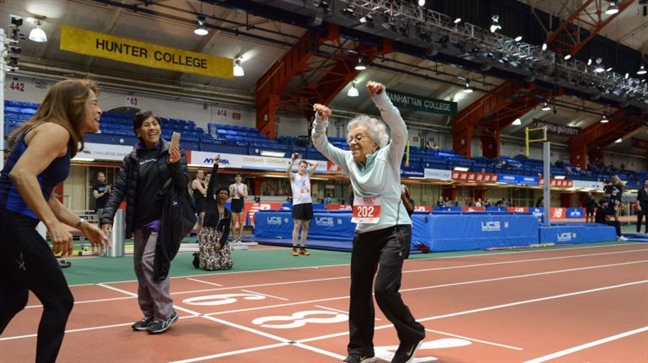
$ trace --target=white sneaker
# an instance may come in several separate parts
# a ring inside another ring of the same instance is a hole
[[[619,236],[618,238],[617,236],[617,241],[625,241],[629,240],[627,238],[623,236]]]

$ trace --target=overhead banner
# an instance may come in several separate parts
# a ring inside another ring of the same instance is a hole
[[[393,104],[399,108],[419,111],[452,116],[457,114],[457,103],[410,94],[391,91],[388,91],[387,94]]]
[[[547,127],[547,133],[563,136],[571,137],[580,136],[581,128],[562,125],[556,124],[538,119],[533,119],[532,127],[535,128]]]
[[[211,77],[228,79],[233,78],[233,59],[213,56],[161,46],[109,35],[64,25],[61,29],[60,49],[66,51],[149,67],[187,73],[197,74]]]

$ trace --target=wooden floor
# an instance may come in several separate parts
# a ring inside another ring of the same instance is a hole
[[[599,362],[648,363],[648,243],[626,243],[616,245],[499,252],[470,256],[410,260],[406,262],[401,294],[416,318],[426,327],[427,336],[414,362]],[[155,335],[131,330],[130,325],[141,317],[136,300],[136,283],[132,281],[73,286],[72,290],[76,300],[58,362],[157,362],[298,363],[339,362],[346,357],[349,266],[343,265],[173,278],[171,288],[180,319],[165,334]],[[42,310],[33,296],[28,307],[15,318],[0,338],[0,363],[32,362],[34,358],[37,325]],[[374,340],[378,362],[389,362],[398,343],[394,328],[378,310]]]

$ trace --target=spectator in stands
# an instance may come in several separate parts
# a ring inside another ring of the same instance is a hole
[[[138,304],[145,317],[131,325],[133,330],[146,331],[152,334],[163,333],[178,319],[170,292],[170,278],[161,274],[156,258],[156,244],[167,243],[162,239],[158,240],[159,233],[165,222],[162,213],[164,198],[159,197],[165,193],[164,186],[185,189],[189,181],[189,175],[184,151],[177,146],[173,146],[161,137],[162,133],[160,119],[153,112],[142,110],[136,114],[133,120],[133,130],[140,141],[134,145],[133,151],[124,157],[118,176],[112,188],[112,192],[101,217],[104,231],[109,232],[112,228],[114,216],[121,202],[126,199],[125,235],[129,237],[133,235],[134,244],[133,263],[138,282]]]
[[[246,184],[242,182],[242,174],[236,174],[234,183],[229,186],[229,191],[232,199],[231,200],[232,226],[234,241],[236,243],[241,243],[243,230],[246,224],[245,207],[245,200],[248,196],[248,188]]]
[[[330,193],[329,192],[324,200],[324,203],[325,207],[332,203],[332,197]]]
[[[194,253],[193,266],[196,268],[202,268],[206,270],[228,270],[232,268],[233,264],[231,256],[231,248],[228,242],[230,231],[232,213],[225,206],[226,201],[228,200],[230,195],[229,188],[225,187],[220,188],[215,191],[215,178],[207,185],[207,196],[205,200],[205,208],[199,219],[200,226],[198,236],[199,252]],[[220,160],[220,154],[214,160],[212,171],[213,175],[217,173]]]
[[[193,197],[197,213],[200,215],[200,213],[204,212],[205,204],[205,200],[207,193],[204,170],[198,169],[196,172],[195,178],[192,180],[191,187]]]
[[[370,80],[365,88],[380,111],[385,122],[365,115],[361,115],[352,120],[347,127],[350,150],[343,150],[332,145],[327,140],[326,131],[331,110],[326,105],[314,104],[316,118],[313,136],[313,144],[323,155],[343,169],[348,175],[353,186],[354,198],[353,222],[357,224],[351,259],[351,277],[349,319],[350,340],[347,347],[348,352],[347,363],[357,363],[371,359],[375,355],[373,343],[375,315],[372,299],[372,288],[375,274],[375,298],[380,309],[395,327],[401,342],[391,363],[412,362],[418,348],[425,337],[425,328],[416,321],[402,300],[399,290],[401,283],[403,262],[409,256],[412,233],[411,220],[402,202],[400,182],[400,164],[408,138],[407,128],[399,112],[387,97],[385,85]],[[392,139],[390,143],[385,121],[391,128]],[[370,210],[377,214],[364,214]]]
[[[292,255],[297,256],[300,254],[306,256],[310,255],[306,247],[307,236],[310,222],[313,218],[313,210],[310,179],[316,170],[317,162],[309,162],[301,158],[298,163],[298,173],[292,171],[294,165],[299,155],[295,153],[291,158],[291,163],[288,165],[286,173],[290,180],[293,198],[292,205],[293,203],[292,214],[294,225],[292,236]],[[298,253],[297,248],[300,234],[301,228],[301,246]],[[309,165],[312,168],[308,169]]]
[[[594,214],[597,204],[591,192],[588,192],[585,200],[584,204],[586,215],[586,223],[594,223]]]
[[[492,203],[489,198],[486,198],[484,202],[484,207],[487,208],[492,206]]]
[[[478,198],[476,202],[474,204],[475,207],[482,207],[483,205],[482,199],[480,198]]]
[[[97,182],[93,187],[93,195],[95,199],[95,212],[99,220],[101,214],[110,194],[110,190],[111,186],[106,184],[106,177],[104,172],[99,171],[96,176]]]
[[[545,198],[542,197],[538,198],[534,206],[534,207],[539,208],[544,207],[544,199]]]
[[[645,180],[643,188],[638,188],[637,203],[637,218],[636,229],[637,233],[641,232],[642,219],[645,217],[645,226],[644,233],[648,233],[648,180]]]
[[[81,231],[91,243],[94,250],[100,251],[111,244],[107,235],[96,226],[75,215],[58,200],[53,192],[54,188],[65,180],[69,174],[71,160],[84,146],[84,132],[98,132],[102,112],[97,103],[98,88],[92,80],[62,80],[50,88],[35,114],[11,133],[7,144],[9,152],[5,166],[0,175],[0,335],[18,312],[24,309],[28,301],[29,291],[33,292],[41,302],[43,307],[36,345],[36,362],[55,362],[63,340],[67,321],[74,304],[74,299],[54,253],[63,256],[72,255],[74,247],[73,238],[68,226],[72,226]],[[52,248],[36,229],[39,222],[45,224]]]
[[[437,207],[441,207],[441,208],[445,206],[444,196],[443,198],[443,196],[439,196],[438,200],[436,204]]]
[[[599,201],[599,206],[596,211],[595,219],[596,223],[609,225],[615,227],[617,239],[619,241],[626,241],[628,238],[623,237],[621,231],[621,223],[617,220],[610,220],[609,217],[614,217],[615,211],[615,203],[613,199],[606,196]]]

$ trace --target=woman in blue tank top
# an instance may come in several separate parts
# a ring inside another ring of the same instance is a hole
[[[95,248],[100,250],[110,244],[109,238],[98,227],[81,219],[66,208],[53,194],[54,187],[66,179],[70,170],[70,160],[84,147],[84,132],[98,132],[101,110],[97,104],[98,91],[95,83],[88,80],[66,80],[57,83],[50,89],[33,117],[18,128],[9,136],[8,145],[11,150],[5,166],[0,175],[0,335],[16,314],[27,306],[28,292],[32,291],[42,303],[43,311],[38,332],[36,355],[36,362],[55,362],[64,336],[66,323],[73,306],[74,300],[58,262],[52,252],[66,256],[73,252],[73,239],[68,226],[73,226],[82,232]],[[52,244],[51,248],[35,228],[40,221],[45,225]]]

